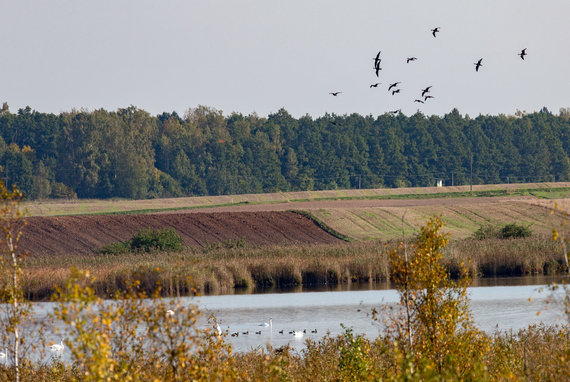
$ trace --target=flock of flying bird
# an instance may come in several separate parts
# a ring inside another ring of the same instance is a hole
[[[429,94],[428,94],[433,86],[428,86],[421,90],[421,97],[414,99],[414,103],[422,103],[422,104],[435,97]],[[382,70],[381,63],[382,59],[380,50],[374,58],[374,68],[375,75],[379,78],[380,71]],[[388,90],[393,96],[400,93],[401,89],[397,86],[403,82],[400,81],[389,84]],[[476,73],[483,66],[482,62],[484,58],[481,58],[474,64]],[[440,31],[440,27],[436,27],[430,31],[435,39]],[[525,47],[521,52],[517,54],[523,61],[527,55]],[[417,60],[417,57],[406,57],[406,63],[408,64]],[[342,90],[328,93],[336,97],[342,93]],[[370,88],[376,88],[383,83],[378,82],[370,85]],[[392,114],[398,114],[402,109],[391,111]]]

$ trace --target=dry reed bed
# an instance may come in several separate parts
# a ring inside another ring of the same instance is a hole
[[[342,284],[385,281],[390,277],[387,252],[397,244],[376,241],[334,245],[319,245],[285,246],[204,250],[189,247],[179,254],[166,252],[113,255],[41,256],[28,258],[23,287],[30,300],[46,300],[53,292],[55,287],[62,285],[70,273],[70,267],[88,269],[96,279],[95,289],[98,295],[107,296],[119,289],[125,288],[128,280],[134,278],[140,281],[144,289],[151,292],[157,284],[161,285],[163,296],[184,296],[197,292],[206,293],[231,293],[236,289],[251,291],[257,288],[280,288],[298,285],[313,285]],[[532,237],[512,240],[491,239],[485,240],[465,240],[451,242],[445,250],[445,257],[452,274],[458,274],[459,264],[464,263],[472,276],[505,276],[531,274],[553,274],[563,271],[563,265],[560,245],[548,238],[536,235]]]

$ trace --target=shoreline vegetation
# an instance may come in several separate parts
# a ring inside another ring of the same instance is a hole
[[[151,293],[157,285],[161,285],[161,296],[176,297],[190,295],[194,293],[217,294],[254,291],[270,288],[288,288],[297,286],[342,285],[377,282],[386,282],[389,278],[388,252],[399,245],[396,241],[386,242],[375,241],[346,243],[342,245],[303,245],[260,247],[248,246],[244,239],[220,243],[213,243],[205,248],[185,248],[179,252],[158,251],[114,254],[80,255],[54,255],[34,256],[27,258],[22,281],[25,298],[35,301],[48,301],[57,286],[61,287],[69,276],[71,267],[88,270],[95,280],[93,286],[96,295],[107,298],[119,290],[125,290],[129,280],[136,279],[147,293]],[[534,235],[529,237],[514,239],[470,239],[451,242],[443,252],[443,258],[451,277],[458,277],[460,264],[464,263],[471,278],[486,277],[532,275],[554,275],[563,273],[565,268],[561,244],[546,236]]]

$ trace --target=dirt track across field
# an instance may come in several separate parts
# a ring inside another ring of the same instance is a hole
[[[246,238],[246,245],[266,245],[324,243],[341,243],[343,242],[324,231],[311,219],[293,212],[263,211],[265,212],[243,212],[237,213],[225,212],[188,214],[184,213],[125,215],[92,215],[49,217],[30,217],[24,231],[24,238],[20,248],[32,254],[68,254],[91,253],[109,243],[127,240],[142,229],[149,228],[157,229],[174,228],[183,238],[186,245],[202,247],[218,242]]]
[[[180,213],[203,213],[226,212],[278,211],[297,210],[313,210],[324,209],[347,208],[406,207],[441,206],[461,206],[477,204],[509,202],[525,201],[529,202],[537,199],[531,196],[518,196],[516,197],[495,197],[451,198],[406,199],[364,199],[330,200],[299,202],[293,202],[269,204],[247,204],[230,206],[193,209],[181,211]],[[162,212],[167,215],[170,212]]]

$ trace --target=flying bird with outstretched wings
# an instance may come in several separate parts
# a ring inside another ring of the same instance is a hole
[[[371,84],[370,87],[370,88],[375,87],[373,88],[377,88],[381,83],[373,83],[375,84]]]
[[[478,63],[474,63],[476,71],[478,72],[479,69],[482,65],[483,67],[482,62],[483,58],[481,58],[476,62]]]
[[[421,94],[423,98],[427,92],[428,93],[430,90],[432,86],[429,86],[424,89],[422,89],[422,93]]]
[[[381,58],[380,57],[381,51],[379,51],[374,59],[374,68],[376,76],[379,77],[379,71],[383,69],[380,66],[381,62]]]
[[[432,34],[434,38],[436,37],[436,33],[440,32],[440,27],[435,27],[437,28],[431,29]]]
[[[522,60],[526,59],[524,57],[527,55],[526,50],[528,48],[525,48],[517,55],[520,56]]]
[[[408,63],[412,61],[416,61],[418,59],[415,57],[409,57],[406,59],[406,63]]]
[[[336,91],[338,92],[332,92],[328,93],[336,97],[337,96],[343,92],[340,91]]]
[[[397,86],[398,86],[398,84],[402,83],[400,82],[397,82],[390,84],[388,90],[389,91],[393,88]]]

